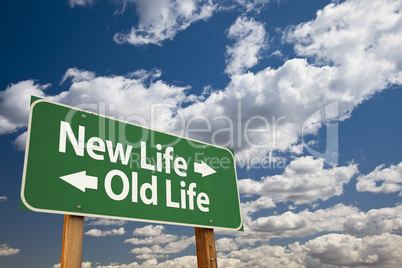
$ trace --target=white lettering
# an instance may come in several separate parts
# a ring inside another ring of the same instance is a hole
[[[144,203],[148,205],[150,204],[157,205],[157,177],[153,175],[152,178],[152,183],[145,183],[141,186],[140,191],[140,195],[141,199]],[[149,199],[146,195],[146,191],[149,189],[151,192],[151,196]]]
[[[137,203],[138,201],[138,192],[137,194],[138,188],[138,176],[137,172],[132,172],[132,202]]]
[[[210,208],[202,206],[205,205],[209,205],[209,198],[207,194],[203,192],[201,192],[197,197],[197,205],[200,211],[201,210],[203,212],[208,212]]]
[[[125,165],[127,165],[131,154],[132,148],[132,146],[128,145],[125,153],[124,155],[123,145],[121,143],[117,143],[115,151],[113,153],[113,145],[111,141],[107,140],[106,139],[106,144],[108,149],[109,157],[111,162],[116,163],[119,156],[120,154],[121,163]]]
[[[196,194],[193,189],[196,188],[196,183],[191,183],[189,186],[189,188],[187,192],[187,194],[189,197],[189,208],[190,210],[194,210],[194,197]]]
[[[187,175],[185,171],[186,169],[187,171],[187,164],[184,158],[180,157],[177,157],[174,162],[174,167],[176,174],[182,177],[186,177]],[[184,169],[184,171],[179,170],[181,169]]]
[[[153,171],[155,170],[155,166],[151,164],[147,164],[146,149],[146,143],[142,141],[141,142],[141,168]]]
[[[76,138],[73,132],[69,123],[67,122],[61,121],[60,127],[59,152],[65,153],[66,151],[66,143],[67,135],[73,147],[76,154],[80,156],[84,156],[84,145],[85,131],[85,127],[83,126],[79,126],[78,137],[78,141]]]
[[[171,182],[170,180],[166,180],[166,206],[169,207],[179,208],[180,206],[178,202],[174,202],[172,201],[171,192]]]
[[[105,152],[105,144],[102,139],[101,139],[97,137],[92,137],[88,140],[87,145],[87,151],[89,155],[90,156],[94,159],[99,160],[104,160],[104,157],[105,156],[96,154],[94,151]],[[99,145],[95,145],[96,142]]]
[[[104,184],[105,186],[105,190],[109,197],[114,200],[119,201],[120,201],[126,198],[129,192],[129,181],[127,177],[122,171],[118,170],[112,170],[106,175]],[[122,192],[120,194],[116,194],[113,192],[111,184],[112,184],[112,179],[116,176],[118,176],[122,180],[123,186]]]
[[[172,154],[173,150],[173,147],[167,147],[165,150],[165,152],[163,156],[165,160],[165,172],[168,174],[170,174],[170,162],[173,158]]]

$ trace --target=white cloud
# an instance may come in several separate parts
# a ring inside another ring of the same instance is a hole
[[[25,81],[19,82],[16,84],[12,84],[5,89],[6,90],[0,92],[0,134],[8,134],[16,131],[20,128],[26,127],[27,125],[29,111],[29,107],[31,95],[39,97],[44,97],[45,95],[44,90],[51,85],[41,85],[35,84],[35,81],[31,80],[27,80]]]
[[[138,247],[131,250],[131,253],[138,254],[137,257],[141,259],[147,259],[166,258],[167,256],[166,254],[174,253],[178,253],[184,250],[191,245],[195,243],[194,237],[189,238],[185,236],[179,238],[177,235],[167,234],[161,232],[165,229],[162,225],[153,226],[155,225],[148,225],[141,228],[136,228],[133,233],[133,235],[140,236],[147,236],[143,239],[135,238],[136,237],[124,240],[125,243],[129,243],[135,245],[154,245],[150,247]],[[166,244],[165,246],[161,246],[162,244]]]
[[[305,267],[303,261],[304,260],[300,257],[304,256],[298,252],[292,252],[285,247],[279,246],[264,245],[258,247],[242,249],[243,250],[233,251],[226,255],[222,254],[219,255],[218,260],[219,258],[232,260],[236,260],[240,261],[239,267],[274,267],[283,268],[288,267],[293,268],[300,267]]]
[[[299,144],[304,122],[308,117],[327,105],[336,101],[339,103],[339,117],[343,118],[362,102],[367,99],[375,92],[383,90],[391,84],[401,84],[402,54],[396,52],[402,45],[402,38],[398,31],[402,12],[397,12],[398,7],[395,1],[374,1],[376,9],[357,1],[348,1],[339,5],[331,4],[317,14],[317,18],[307,23],[299,25],[287,31],[286,40],[294,44],[296,52],[307,59],[295,58],[287,61],[277,69],[267,68],[255,73],[251,72],[233,75],[230,82],[224,90],[212,92],[205,100],[184,93],[187,88],[168,85],[162,81],[148,78],[148,84],[141,78],[126,76],[96,77],[90,72],[69,68],[64,79],[71,78],[72,84],[69,90],[57,96],[47,96],[48,98],[71,105],[96,104],[97,112],[113,116],[120,115],[122,120],[149,125],[152,104],[163,103],[165,108],[157,108],[154,124],[158,129],[225,146],[235,148],[239,163],[249,156],[262,159],[273,150],[286,151]],[[43,89],[48,86],[40,86],[29,80],[13,84],[1,93],[0,110],[0,134],[7,134],[26,126],[30,90],[41,96],[45,96]],[[149,23],[161,12],[166,9],[168,20],[172,20],[170,13],[172,6],[179,5],[176,9],[188,10],[183,12],[191,17],[192,2],[159,2],[155,13],[151,2],[140,2],[144,10],[140,24]],[[192,101],[187,107],[178,111],[176,110],[184,101]],[[186,127],[205,130],[190,133]],[[353,42],[346,41],[347,47],[343,42],[345,36],[352,38]],[[308,133],[315,134],[320,124]],[[310,59],[318,59],[315,63],[309,64]],[[187,3],[189,8],[182,7],[183,3]],[[167,27],[169,23],[159,22]],[[383,21],[387,16],[391,19]],[[192,119],[190,127],[187,123]]]
[[[160,71],[154,70],[150,72],[141,72],[124,76],[97,77],[91,72],[74,69],[68,69],[63,79],[71,78],[72,83],[68,91],[63,92],[58,95],[46,95],[44,90],[51,85],[40,85],[31,80],[23,81],[16,84],[12,84],[0,93],[0,134],[8,134],[27,127],[29,112],[30,95],[44,98],[95,112],[148,127],[153,127],[162,130],[167,126],[169,121],[175,114],[180,105],[194,97],[184,94],[188,87],[178,87],[167,84],[157,79],[160,75]],[[22,133],[13,143],[18,149],[25,149],[26,133]]]
[[[262,217],[258,218],[247,225],[251,232],[252,231],[263,232],[270,237],[302,237],[326,231],[344,231],[344,224],[347,218],[352,215],[358,214],[359,210],[357,208],[346,206],[342,204],[339,204],[335,206],[324,210],[320,209],[313,212],[306,210],[296,213],[288,211],[281,215],[277,215],[266,217]]]
[[[152,259],[167,258],[168,256],[169,255],[165,255],[151,254],[144,254],[140,255],[137,255],[136,258],[141,259]]]
[[[260,12],[262,8],[266,7],[266,5],[271,1],[269,0],[236,0],[237,3],[241,6],[245,8],[247,12],[253,11]]]
[[[179,257],[174,259],[165,261],[160,263],[158,263],[156,259],[150,259],[143,263],[139,264],[135,262],[130,264],[112,264],[105,266],[97,266],[97,268],[148,268],[152,267],[159,268],[171,268],[175,267],[186,268],[192,268],[197,267],[197,260],[196,256],[185,256]],[[242,262],[236,259],[222,258],[218,258],[218,267],[241,267]]]
[[[125,234],[126,232],[124,229],[124,227],[120,227],[122,228],[109,230],[104,231],[97,229],[92,229],[84,233],[87,235],[97,237],[113,236],[116,235],[120,236]]]
[[[339,118],[344,119],[356,107],[374,93],[388,88],[390,84],[402,84],[402,54],[398,53],[398,48],[402,46],[402,39],[399,26],[402,22],[402,12],[398,12],[399,1],[375,1],[373,5],[368,5],[363,1],[348,1],[339,5],[331,4],[317,14],[317,18],[307,23],[299,25],[287,31],[286,40],[295,46],[296,53],[304,58],[289,59],[283,65],[276,69],[268,67],[258,72],[233,75],[229,84],[224,90],[212,92],[209,97],[202,102],[197,102],[183,109],[183,114],[188,118],[201,118],[192,122],[192,128],[208,130],[202,133],[190,133],[193,138],[235,148],[239,159],[244,159],[248,154],[262,158],[271,151],[276,150],[286,151],[297,143],[303,130],[303,124],[308,117],[327,105],[338,101]],[[181,121],[177,118],[171,130],[181,129]],[[315,134],[321,125],[317,125],[309,134]],[[210,124],[210,132],[205,125],[206,119]],[[247,132],[247,127],[252,130],[259,129],[251,133]],[[344,41],[345,36],[353,39],[348,39]]]
[[[147,225],[147,226],[140,228],[136,228],[133,233],[133,235],[142,236],[158,236],[162,234],[162,231],[165,227],[161,225],[157,225],[155,226],[151,225]]]
[[[160,263],[155,259],[150,259],[141,264],[136,263],[136,262],[129,264],[112,264],[105,266],[97,266],[97,268],[148,268],[152,267],[159,268],[170,268],[175,267],[188,268],[192,268],[197,266],[197,260],[195,256],[185,256],[181,257],[170,260]]]
[[[225,72],[231,75],[243,73],[243,72],[257,64],[259,59],[259,55],[267,46],[266,33],[263,24],[247,18],[245,17],[239,17],[231,27],[228,32],[228,37],[236,42],[234,45],[227,47],[227,66]]]
[[[286,168],[283,174],[268,177],[264,177],[259,181],[248,179],[239,180],[239,191],[243,194],[255,194],[267,198],[271,198],[275,203],[280,202],[293,202],[296,204],[311,203],[318,200],[326,200],[334,196],[340,196],[343,192],[343,185],[348,183],[353,176],[358,172],[356,165],[352,164],[348,166],[336,167],[325,169],[324,164],[322,160],[308,156],[298,158],[292,161]]]
[[[385,168],[385,165],[380,165],[375,168],[375,170],[366,175],[360,175],[357,179],[356,190],[362,192],[367,192],[380,193],[387,194],[396,192],[400,192],[402,188],[402,162],[397,165],[392,165],[391,164],[389,168]]]
[[[313,211],[304,210],[298,213],[288,212],[278,215],[266,217],[260,217],[246,224],[244,233],[238,232],[232,232],[233,238],[224,237],[216,240],[216,245],[218,253],[218,262],[221,267],[265,267],[269,266],[280,267],[333,267],[353,267],[372,264],[376,267],[395,267],[402,262],[401,255],[398,249],[402,247],[402,236],[389,234],[389,232],[402,232],[402,206],[391,208],[373,209],[365,213],[355,207],[339,204],[330,208]],[[190,267],[194,265],[195,257],[188,256],[160,263],[156,262],[156,258],[167,258],[168,254],[179,253],[195,242],[194,237],[184,237],[169,243],[165,246],[161,246],[164,242],[159,242],[155,240],[153,246],[135,248],[130,251],[142,259],[148,259],[148,264],[152,263],[152,267],[174,267]],[[267,243],[272,237],[305,237],[325,232],[330,233],[310,240],[302,245],[298,242],[286,246],[256,245],[255,242]],[[143,228],[138,228],[137,234],[153,234],[155,239],[164,235],[161,227],[149,225]],[[146,267],[144,263],[140,265],[136,263],[119,265],[99,266],[120,268],[129,267]],[[255,246],[243,248],[240,247],[247,243]],[[133,240],[135,245],[139,241]]]
[[[254,245],[258,242],[264,243],[275,237],[304,237],[313,235],[324,232],[338,232],[345,233],[356,236],[369,236],[383,233],[394,232],[402,233],[402,206],[374,209],[364,212],[353,206],[346,206],[342,204],[338,204],[333,207],[325,209],[320,209],[313,211],[306,210],[296,213],[289,211],[282,214],[265,217],[258,217],[254,219],[250,216],[244,218],[244,228],[245,232],[236,232],[218,231],[218,233],[234,236],[234,247],[239,247],[245,244]]]
[[[402,206],[398,206],[394,208],[389,208],[373,209],[365,213],[363,212],[352,214],[348,216],[344,224],[345,231],[350,234],[357,236],[362,235],[364,236],[369,235],[379,234],[387,232],[402,232]]]
[[[342,90],[349,89],[351,94],[363,90],[363,86],[367,85],[366,94],[386,87],[388,83],[400,84],[402,80],[401,65],[402,56],[398,52],[402,39],[399,29],[402,25],[401,14],[402,3],[396,0],[371,1],[369,6],[366,1],[358,0],[351,0],[337,5],[333,3],[318,12],[315,20],[298,25],[289,32],[288,40],[295,43],[295,48],[298,54],[302,56],[314,57],[318,63],[339,66],[339,73],[334,81],[338,83],[333,85],[335,89]],[[358,75],[360,79],[350,79]]]
[[[81,267],[82,268],[92,268],[92,263],[90,262],[82,262]],[[55,264],[55,265],[51,267],[53,268],[60,268],[61,266],[60,262],[59,264]]]
[[[62,79],[61,83],[63,83],[69,79],[70,77],[73,83],[85,81],[89,81],[94,79],[95,78],[95,74],[93,72],[82,70],[80,70],[76,68],[69,68],[64,75]]]
[[[143,239],[135,238],[134,238],[127,239],[123,242],[128,243],[135,245],[145,245],[162,244],[172,242],[177,240],[178,238],[178,236],[170,234],[158,234],[160,235],[147,237]]]
[[[114,41],[120,44],[125,43],[136,45],[142,45],[153,44],[160,45],[164,40],[171,39],[179,32],[184,30],[190,26],[193,23],[200,20],[205,20],[211,17],[216,8],[216,6],[209,0],[202,1],[190,0],[181,1],[159,0],[155,1],[139,0],[131,0],[123,2],[135,2],[137,9],[137,13],[139,17],[139,23],[137,27],[133,27],[129,33],[119,33],[114,36]]]
[[[134,262],[130,264],[121,264],[112,263],[108,265],[104,266],[98,265],[97,268],[131,268],[148,267],[152,267],[157,263],[156,259],[152,259],[147,261],[142,264],[138,264],[137,262]]]
[[[0,196],[0,202],[5,202],[8,198],[5,196]]]
[[[231,238],[227,238],[226,237],[216,240],[216,251],[233,251],[238,249],[238,247],[234,240]]]
[[[160,268],[168,268],[175,267],[190,268],[197,267],[197,260],[195,256],[185,256],[177,258],[176,258],[172,260],[168,260],[162,263],[157,264],[155,267]]]
[[[241,203],[241,208],[242,218],[244,223],[247,223],[251,221],[251,215],[259,210],[272,208],[276,206],[275,202],[273,201],[271,197],[263,196],[262,196],[252,201],[248,201]]]
[[[221,232],[227,235],[235,236],[234,240],[237,247],[245,244],[254,245],[258,242],[264,243],[275,237],[303,237],[316,234],[322,232],[342,232],[346,231],[345,223],[351,218],[362,213],[359,209],[351,206],[346,206],[342,204],[338,204],[333,207],[325,209],[320,209],[313,211],[306,210],[296,213],[289,211],[282,214],[265,217],[258,217],[253,219],[249,214],[244,219],[244,228],[245,232]],[[390,231],[388,229],[384,231]],[[367,234],[373,234],[368,232]],[[378,224],[381,225],[380,221]]]
[[[368,266],[373,267],[383,267],[388,268],[399,267],[402,262],[402,237],[397,235],[386,233],[378,235],[359,238],[349,235],[332,233],[332,234],[323,235],[308,241],[303,246],[298,242],[284,246],[261,245],[261,246],[245,248],[240,250],[235,250],[227,254],[222,252],[218,253],[218,267],[255,267],[259,268],[272,267],[286,268],[319,267],[364,267]],[[149,267],[165,268],[166,267],[181,267],[185,268],[196,267],[197,264],[195,256],[185,256],[159,263],[154,259],[150,259],[141,264],[135,262],[130,264],[112,264],[105,266],[98,265],[97,268],[126,268]]]
[[[14,147],[18,150],[23,151],[25,150],[26,146],[27,135],[27,131],[25,131],[16,138],[13,142]]]
[[[121,226],[127,223],[123,220],[118,220],[102,218],[97,218],[95,219],[91,219],[91,220],[88,224],[88,225],[93,226],[93,225],[100,226]]]
[[[74,8],[76,6],[91,6],[93,4],[94,0],[69,0],[67,1],[71,8]]]
[[[191,245],[195,243],[195,239],[194,236],[189,238],[184,236],[180,238],[180,240],[168,243],[166,246],[162,247],[159,245],[154,245],[150,247],[143,247],[135,248],[131,250],[131,253],[138,254],[165,254],[178,253],[184,250],[190,246]]]
[[[6,244],[0,244],[0,256],[9,256],[18,254],[20,251],[20,249],[11,248]]]
[[[266,245],[234,251],[227,254],[219,253],[219,258],[233,261],[238,260],[238,267],[363,267],[367,266],[382,267],[398,267],[402,262],[401,251],[402,241],[402,237],[386,233],[380,235],[357,238],[349,235],[339,234],[330,234],[321,236],[311,240],[302,245],[297,242],[286,247]]]
[[[385,233],[380,235],[358,238],[349,235],[335,234],[330,234],[319,237],[309,241],[298,249],[297,244],[294,250],[302,250],[306,252],[306,266],[311,267],[320,267],[332,265],[336,267],[343,267],[347,266],[351,267],[372,265],[376,267],[398,267],[402,262],[402,236]]]

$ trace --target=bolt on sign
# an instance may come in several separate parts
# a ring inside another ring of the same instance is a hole
[[[225,148],[157,131],[42,99],[33,99],[30,111],[21,196],[20,208],[40,212],[102,217],[212,228],[241,229],[242,223],[234,157],[231,151]]]

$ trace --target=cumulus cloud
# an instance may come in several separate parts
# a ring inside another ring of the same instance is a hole
[[[73,83],[91,80],[95,78],[95,73],[89,71],[81,70],[80,70],[76,68],[69,68],[64,75],[62,79],[61,84],[68,80],[70,78]]]
[[[313,212],[306,210],[296,213],[288,211],[281,215],[278,215],[266,217],[260,217],[248,224],[248,228],[252,231],[262,232],[266,233],[269,237],[301,237],[315,234],[320,232],[329,231],[344,231],[344,224],[347,218],[351,215],[357,214],[359,212],[357,208],[346,206],[342,204],[339,204],[335,206],[324,210],[320,209]]]
[[[110,219],[102,218],[97,218],[95,219],[89,219],[91,220],[88,224],[88,225],[93,226],[93,225],[100,226],[121,226],[127,223],[125,222],[127,221],[121,220]]]
[[[35,81],[31,80],[27,80],[8,86],[4,91],[0,91],[0,135],[5,134],[13,133],[19,129],[27,126],[29,110],[30,96],[33,95],[39,97],[44,97],[45,95],[44,90],[50,86],[49,84],[45,85],[38,85]]]
[[[358,172],[357,165],[351,164],[348,166],[336,167],[325,169],[323,160],[315,159],[310,156],[296,158],[286,167],[284,173],[280,175],[276,175],[262,178],[258,181],[250,179],[246,179],[240,180],[238,184],[240,193],[245,194],[253,194],[270,198],[275,202],[293,202],[296,204],[311,203],[320,200],[326,200],[334,196],[340,196],[343,192],[343,186],[348,183],[353,176]]]
[[[367,5],[366,1],[358,0],[351,0],[338,4],[333,3],[328,5],[323,9],[318,11],[316,19],[309,22],[300,24],[290,31],[288,38],[296,43],[295,48],[300,55],[316,57],[318,62],[340,64],[344,65],[352,63],[348,57],[354,55],[354,60],[359,60],[353,63],[357,67],[366,56],[368,56],[367,61],[375,60],[374,67],[363,66],[366,68],[377,68],[381,62],[379,56],[385,56],[384,60],[396,63],[400,59],[400,55],[393,50],[394,46],[401,41],[401,36],[396,34],[402,23],[399,12],[402,7],[400,1],[395,0],[377,1],[373,1],[371,5]],[[385,66],[381,66],[380,71],[384,71]],[[392,70],[395,66],[388,70]]]
[[[239,260],[239,267],[277,267],[282,268],[289,267],[293,268],[298,267],[304,267],[303,256],[300,252],[292,252],[286,249],[286,247],[278,246],[263,245],[258,247],[242,249],[237,251],[233,251],[226,255],[221,253],[218,258],[227,259],[231,260],[233,263],[233,260]]]
[[[185,236],[179,238],[177,235],[163,233],[164,227],[161,225],[148,225],[141,228],[136,228],[133,233],[133,235],[138,236],[145,236],[145,238],[131,238],[124,241],[125,243],[129,243],[135,245],[154,245],[150,247],[138,247],[131,250],[131,253],[138,254],[136,258],[145,259],[150,259],[165,258],[169,256],[165,254],[178,253],[184,250],[191,245],[195,243],[194,237],[189,238]],[[167,245],[160,246],[164,244]]]
[[[256,12],[260,12],[262,8],[266,7],[266,5],[271,1],[269,0],[236,0],[240,7],[244,7],[247,13],[248,12],[252,11]]]
[[[140,254],[142,255],[137,255],[136,258],[141,259],[154,259],[167,258],[168,256],[169,255],[165,255],[151,254]]]
[[[234,240],[236,245],[232,245],[240,248],[241,245],[254,245],[258,242],[266,242],[275,237],[303,237],[323,232],[343,232],[346,230],[345,223],[351,217],[362,213],[360,210],[352,206],[346,206],[342,204],[338,204],[333,207],[325,209],[320,209],[313,211],[307,209],[296,213],[289,211],[279,215],[275,215],[264,217],[253,217],[249,214],[244,217],[243,216],[245,233],[237,232],[218,231],[218,233],[222,232],[224,234],[234,236]]]
[[[149,268],[147,267],[166,268],[176,267],[187,268],[192,268],[197,266],[197,260],[195,256],[185,256],[181,257],[170,260],[160,263],[155,259],[150,259],[146,261],[141,264],[139,264],[136,262],[128,264],[112,264],[104,266],[99,265],[97,268]]]
[[[375,170],[366,175],[362,175],[357,178],[357,182],[356,187],[357,191],[362,192],[367,192],[380,193],[387,194],[396,192],[400,192],[402,188],[402,162],[397,165],[391,165],[386,169],[384,164],[376,167]]]
[[[25,131],[16,138],[12,143],[16,149],[21,151],[25,150],[26,146],[27,136],[27,131]]]
[[[90,262],[82,262],[81,267],[82,268],[92,268],[92,263]],[[56,264],[51,268],[61,268],[61,264],[59,263],[60,264]]]
[[[20,251],[20,249],[11,248],[6,244],[0,244],[0,256],[9,256],[18,254]]]
[[[157,236],[151,236],[143,239],[135,238],[134,238],[127,239],[123,242],[128,243],[135,245],[145,245],[162,244],[172,242],[177,240],[178,238],[178,236],[170,234],[161,234]]]
[[[71,8],[74,8],[76,6],[91,6],[93,4],[94,0],[69,0],[67,1]]]
[[[230,82],[224,90],[212,92],[208,98],[188,106],[182,111],[186,118],[199,118],[192,121],[192,128],[197,129],[204,129],[204,133],[191,133],[192,137],[225,146],[235,148],[240,160],[250,154],[261,158],[273,150],[287,151],[298,143],[306,119],[329,104],[338,102],[338,120],[347,118],[351,111],[375,93],[388,88],[391,84],[400,85],[402,81],[402,55],[397,52],[402,43],[400,29],[402,12],[399,12],[400,3],[396,1],[377,1],[372,5],[368,5],[363,1],[347,1],[341,4],[331,4],[319,12],[314,20],[290,28],[284,35],[284,40],[294,45],[295,51],[300,58],[289,59],[281,66],[276,69],[268,67],[255,73],[250,72],[233,75]],[[176,122],[172,125],[173,129],[180,129],[181,121],[176,118]],[[316,124],[316,127],[308,132],[314,135],[322,124]],[[210,123],[207,129],[205,121]]]
[[[248,201],[241,203],[241,205],[242,213],[245,214],[246,217],[251,214],[262,209],[267,209],[275,207],[276,205],[272,198],[267,196],[262,196],[252,201]]]
[[[386,233],[378,235],[364,237],[360,238],[345,234],[337,234],[333,233],[320,236],[310,240],[303,244],[296,242],[287,246],[281,246],[263,245],[254,247],[250,247],[238,250],[234,250],[229,253],[218,252],[218,267],[259,267],[263,268],[268,267],[291,268],[314,267],[383,267],[388,268],[399,267],[402,262],[402,237],[398,235]],[[141,264],[135,262],[130,264],[112,264],[104,266],[98,264],[97,268],[124,268],[155,267],[159,268],[176,267],[196,267],[197,261],[195,256],[185,256],[158,263],[157,259],[150,259]]]
[[[200,20],[205,20],[211,17],[216,8],[216,6],[209,0],[196,1],[196,0],[177,1],[163,0],[154,1],[138,0],[129,0],[127,1],[123,1],[125,4],[131,2],[135,3],[139,17],[139,23],[137,27],[132,27],[130,33],[119,33],[114,36],[115,42],[120,44],[127,43],[138,46],[141,45],[154,44],[160,46],[164,40],[171,40],[177,33],[186,29],[193,23]]]
[[[362,235],[364,236],[369,235],[379,234],[387,232],[402,232],[402,206],[398,206],[394,208],[389,208],[373,209],[365,213],[361,212],[353,214],[347,217],[344,223],[344,228],[347,233],[357,236]]]
[[[152,107],[158,118],[152,121],[154,127],[177,134],[235,149],[238,161],[242,163],[250,157],[264,158],[272,151],[300,150],[300,137],[307,119],[331,103],[338,102],[337,119],[344,119],[351,111],[374,93],[386,89],[392,84],[401,84],[402,56],[397,49],[402,46],[402,39],[398,30],[402,21],[398,3],[394,1],[377,1],[372,5],[366,5],[359,1],[347,1],[341,4],[331,4],[317,13],[317,18],[289,29],[285,34],[285,40],[294,45],[296,53],[303,58],[290,59],[276,69],[268,67],[255,73],[249,72],[232,75],[229,83],[224,90],[212,92],[205,98],[186,95],[186,87],[178,87],[167,84],[159,79],[160,73],[148,74],[147,82],[138,77],[122,76],[101,77],[84,70],[68,69],[62,81],[71,80],[72,84],[69,90],[56,96],[46,96],[50,99],[71,105],[96,104],[96,112],[114,116],[119,115],[120,119],[149,126]],[[46,86],[40,86],[31,81],[25,81],[11,85],[1,93],[0,110],[0,133],[5,134],[27,126],[29,90],[40,96],[45,96],[43,90]],[[214,8],[213,4],[206,2],[194,6],[192,1],[168,2],[161,1],[154,10],[153,4],[143,1],[137,6],[144,9],[141,13],[140,25],[152,24],[155,16],[164,21],[158,14],[165,12],[169,21],[175,21],[176,15],[169,15],[173,6],[177,5],[189,14],[202,14],[200,6]],[[234,27],[232,31],[244,34],[241,29],[263,29],[260,24],[243,18],[237,21],[241,27]],[[316,134],[318,129],[325,124],[318,119],[314,128],[308,130],[305,134]],[[255,39],[245,39],[248,46],[255,47]],[[185,108],[179,109],[182,102],[188,102]],[[169,23],[159,22],[166,27],[171,27]],[[150,106],[155,103],[164,105],[160,106]],[[243,61],[239,66],[246,68]],[[135,33],[133,39],[141,35]],[[188,131],[195,128],[201,131]]]
[[[239,17],[231,27],[228,32],[228,37],[236,42],[234,45],[227,47],[227,66],[225,72],[231,75],[243,73],[243,72],[257,64],[259,59],[259,55],[263,49],[267,47],[266,33],[263,24],[247,18],[245,17]]]
[[[121,228],[117,229],[108,230],[104,231],[97,229],[92,229],[84,233],[87,235],[95,237],[116,236],[114,235],[120,236],[125,234],[126,232],[122,226]]]
[[[297,242],[286,247],[265,245],[257,247],[233,251],[228,254],[221,253],[219,257],[223,259],[238,260],[239,267],[341,267],[360,267],[364,266],[385,267],[397,267],[402,263],[402,259],[400,253],[400,247],[402,244],[402,237],[387,233],[384,234],[359,238],[350,235],[340,234],[331,234],[320,236],[301,245]]]
[[[62,82],[70,79],[72,83],[68,91],[64,91],[57,95],[49,95],[44,91],[51,85],[41,85],[32,80],[23,81],[9,86],[5,90],[0,92],[0,135],[12,133],[27,127],[29,112],[30,95],[36,96],[84,109],[133,123],[162,130],[168,125],[168,121],[176,114],[181,103],[189,101],[193,96],[185,93],[188,88],[169,85],[158,79],[160,75],[160,71],[154,70],[147,72],[143,71],[125,76],[96,77],[94,73],[73,68],[67,70]],[[24,131],[13,143],[18,149],[24,149],[27,135]]]
[[[157,226],[151,225],[147,225],[147,226],[140,228],[136,228],[133,233],[133,235],[142,236],[158,236],[162,234],[162,230],[166,228],[165,227],[161,225],[155,225]]]
[[[156,245],[154,245],[150,247],[143,247],[135,248],[131,250],[131,253],[143,255],[146,254],[165,254],[178,253],[184,250],[190,246],[191,245],[195,243],[195,237],[188,237],[182,236],[179,240],[172,242],[171,242],[164,246]]]
[[[370,236],[385,233],[402,232],[402,206],[374,209],[365,212],[353,206],[347,206],[342,204],[338,204],[334,206],[326,209],[320,209],[313,211],[306,209],[297,213],[289,211],[279,215],[275,215],[264,217],[259,217],[253,218],[248,215],[244,220],[245,233],[235,232],[219,231],[217,232],[235,237],[230,239],[231,247],[241,248],[241,246],[246,244],[255,246],[257,242],[263,243],[274,237],[304,237],[326,232],[330,233],[333,232],[344,233],[355,236]],[[227,242],[229,240],[223,240],[219,243]]]
[[[295,43],[295,49],[299,55],[312,57],[320,64],[328,64],[339,66],[339,73],[335,78],[334,89],[341,90],[348,88],[353,95],[356,90],[362,91],[366,85],[366,94],[386,87],[388,83],[400,84],[402,80],[401,65],[402,56],[397,51],[402,41],[402,37],[399,33],[402,23],[400,11],[402,7],[400,1],[391,0],[383,1],[374,1],[368,6],[366,1],[352,0],[337,5],[333,3],[318,12],[315,20],[296,26],[288,35],[289,40]],[[358,74],[360,79],[343,79],[348,77],[352,78]]]
[[[372,265],[378,267],[397,267],[402,263],[402,259],[401,255],[402,237],[397,235],[385,233],[380,235],[358,238],[349,235],[335,234],[328,234],[309,241],[305,245],[301,246],[301,250],[305,251],[307,256],[305,262],[308,267],[320,267],[332,265],[337,266],[347,266],[351,267]],[[300,250],[296,244],[295,250]]]
[[[226,237],[216,240],[216,251],[233,251],[238,249],[238,247],[234,240],[231,238],[227,238]]]

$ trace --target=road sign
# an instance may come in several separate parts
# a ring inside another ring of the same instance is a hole
[[[241,229],[242,224],[234,158],[232,152],[228,149],[157,131],[42,99],[32,102],[30,113],[21,196],[22,204],[28,209],[33,211],[74,215],[104,217],[184,225],[211,228]]]

